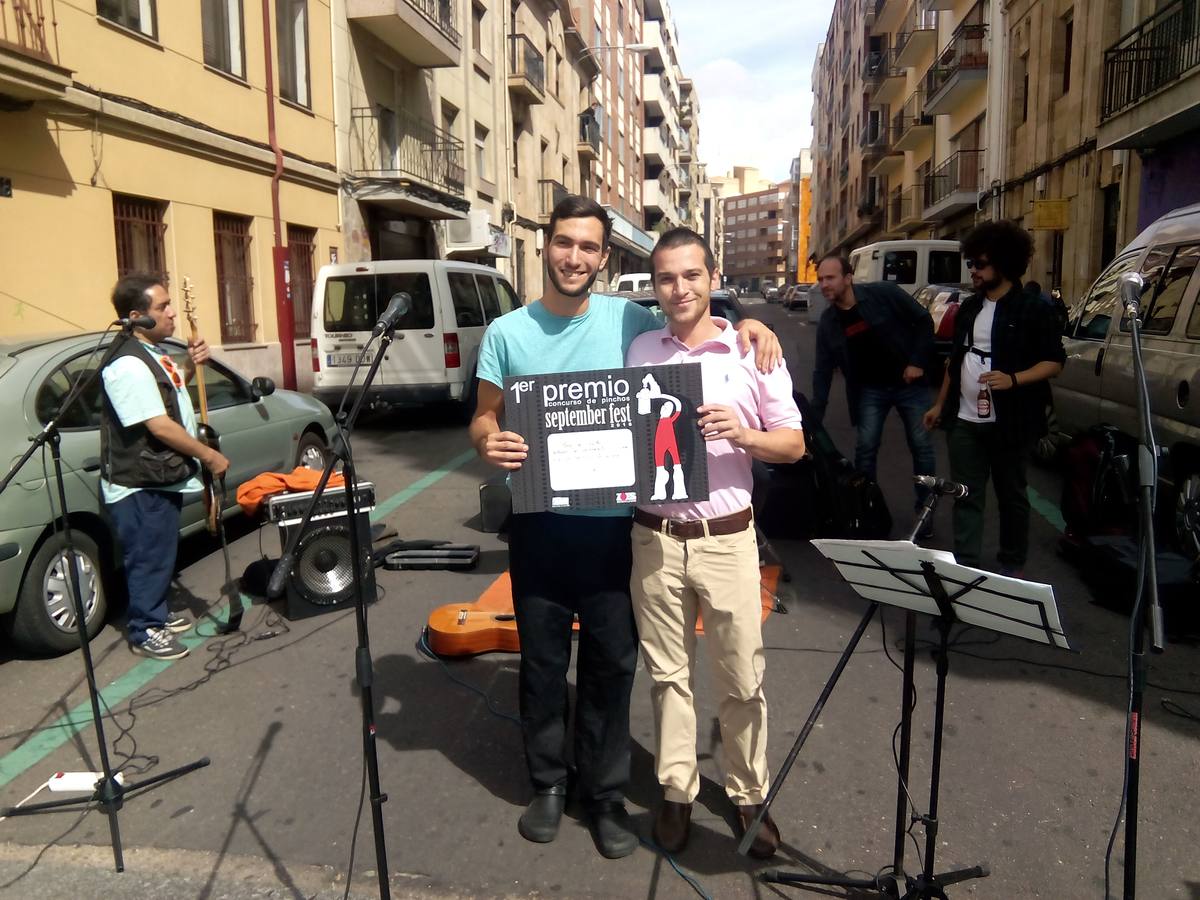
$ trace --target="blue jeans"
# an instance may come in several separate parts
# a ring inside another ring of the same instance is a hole
[[[895,407],[904,425],[908,447],[913,457],[913,475],[936,475],[936,456],[930,433],[925,430],[921,419],[932,403],[932,390],[924,384],[878,387],[865,386],[861,388],[855,461],[856,468],[877,482],[877,456],[881,443],[885,419],[890,409]],[[924,501],[924,488],[916,488],[917,505]]]
[[[175,568],[182,497],[181,493],[152,490],[141,490],[106,508],[114,523],[122,546],[124,567],[129,597],[127,623],[129,639],[134,643],[140,643],[147,638],[147,629],[163,627],[168,615],[167,596]]]

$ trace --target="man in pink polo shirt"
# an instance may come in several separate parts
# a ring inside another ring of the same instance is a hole
[[[634,516],[632,594],[642,653],[651,676],[656,728],[656,772],[665,794],[652,831],[656,844],[673,854],[687,843],[692,805],[699,791],[693,687],[697,615],[702,613],[716,683],[720,691],[719,718],[726,764],[726,791],[736,807],[741,834],[757,814],[768,790],[766,705],[762,685],[764,672],[758,550],[751,509],[752,460],[790,464],[804,455],[803,431],[786,366],[765,375],[756,370],[753,357],[741,353],[731,324],[710,314],[710,292],[720,284],[713,254],[700,234],[680,227],[664,233],[652,254],[653,288],[669,324],[664,329],[639,335],[627,351],[627,366],[698,362],[701,366],[705,404],[698,408],[708,461],[710,499],[638,506]],[[780,840],[778,828],[768,815],[749,852],[763,859],[774,855]]]

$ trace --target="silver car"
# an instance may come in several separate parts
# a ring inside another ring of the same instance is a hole
[[[1122,251],[1071,309],[1066,331],[1067,363],[1062,374],[1051,383],[1060,428],[1068,434],[1079,434],[1103,422],[1136,439],[1139,431],[1129,329],[1122,312],[1120,277],[1127,272],[1139,272],[1146,282],[1142,294],[1144,360],[1150,391],[1156,441],[1168,450],[1167,464],[1161,468],[1168,494],[1160,494],[1160,504],[1169,503],[1173,511],[1174,537],[1181,551],[1200,560],[1200,273],[1200,204],[1173,211],[1156,221]]]
[[[6,635],[18,645],[36,652],[62,653],[78,646],[74,608],[68,589],[65,546],[49,448],[31,458],[0,498],[0,622]],[[334,427],[329,409],[311,397],[291,391],[277,391],[269,378],[248,380],[215,359],[204,368],[211,424],[221,437],[222,452],[229,458],[226,516],[236,510],[236,487],[264,471],[290,470],[296,465],[321,468]],[[103,625],[120,558],[115,533],[101,506],[99,483],[101,390],[98,379],[66,416],[61,429],[61,449],[68,508],[82,575],[89,636]],[[103,347],[94,353],[100,335],[88,334],[50,340],[0,343],[0,421],[8,423],[0,434],[0,477],[7,472],[55,413],[76,379],[101,361]],[[204,529],[204,508],[198,493],[182,508],[181,537]],[[173,355],[185,356],[185,346],[168,340]]]

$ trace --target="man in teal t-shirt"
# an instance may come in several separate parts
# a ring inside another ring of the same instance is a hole
[[[514,607],[521,649],[519,696],[525,755],[536,796],[519,819],[518,830],[528,840],[547,843],[555,838],[566,802],[568,771],[566,760],[569,668],[574,617],[580,624],[574,745],[579,791],[599,851],[608,858],[625,857],[637,847],[639,838],[624,806],[624,789],[630,774],[629,704],[639,648],[630,599],[631,549],[631,507],[513,515],[509,548]],[[469,430],[473,444],[483,460],[510,471],[518,469],[530,451],[521,435],[502,430],[504,377],[623,367],[626,349],[639,334],[663,327],[659,319],[636,303],[589,292],[608,257],[611,221],[602,206],[582,196],[568,196],[555,207],[548,226],[545,256],[548,284],[542,298],[493,322],[485,334],[478,361],[478,406]],[[773,367],[781,358],[778,342],[766,326],[748,319],[740,336],[746,347],[754,339],[760,366]]]

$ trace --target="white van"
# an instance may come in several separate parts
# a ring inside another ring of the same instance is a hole
[[[441,260],[386,260],[323,266],[318,273],[312,306],[311,341],[315,396],[334,409],[341,401],[359,356],[370,337],[372,329],[394,294],[404,291],[412,297],[412,308],[398,323],[394,338],[367,397],[372,404],[405,406],[457,401],[468,415],[475,404],[475,370],[480,342],[487,325],[494,319],[522,305],[507,279],[493,268],[470,263]],[[357,384],[366,376],[368,358],[359,372]]]
[[[965,266],[959,242],[954,240],[895,240],[877,242],[854,250],[849,255],[855,282],[893,282],[910,293],[929,284],[970,284],[970,274]]]
[[[652,277],[651,273],[632,273],[619,276],[613,288],[614,291],[640,291],[651,290],[652,286]]]

